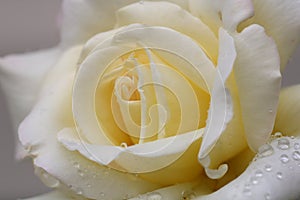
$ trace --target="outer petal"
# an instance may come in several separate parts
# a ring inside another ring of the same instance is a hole
[[[284,199],[298,199],[300,196],[299,184],[300,186],[300,158],[299,145],[300,139],[299,137],[294,139],[286,137],[281,138],[276,138],[272,140],[270,144],[266,144],[268,148],[261,148],[266,150],[260,152],[254,160],[242,175],[216,192],[209,195],[196,198],[198,200],[213,200],[217,199],[230,200],[240,200],[263,199],[281,200]]]
[[[254,0],[255,15],[251,22],[259,24],[265,27],[266,31],[275,41],[277,45],[279,51],[281,63],[281,70],[283,70],[287,64],[288,60],[297,47],[299,43],[300,39],[300,0],[287,0],[283,1],[279,0],[263,0],[265,1],[258,0]]]
[[[71,200],[76,199],[72,197],[62,193],[58,191],[54,191],[49,193],[48,193],[38,196],[30,198],[22,199],[25,200]],[[82,200],[84,200],[83,198]]]
[[[189,7],[192,14],[201,19],[214,31],[217,36],[219,28],[222,26],[227,30],[231,32],[235,32],[237,27],[239,23],[249,18],[253,15],[253,5],[251,0],[189,0]]]
[[[122,7],[135,2],[137,2],[140,0],[96,0],[98,1],[90,0],[83,1],[81,0],[64,0],[63,7],[63,11],[62,34],[61,34],[63,45],[68,46],[81,43],[85,43],[89,38],[98,33],[102,32],[107,31],[114,28],[116,21],[115,11]],[[170,0],[168,1],[179,5],[183,7],[183,8],[187,8],[187,2],[183,0]],[[143,1],[140,2],[143,3]]]
[[[264,33],[264,29],[257,25],[252,25],[244,29],[241,33],[234,36],[238,55],[235,65],[234,70],[236,81],[238,88],[243,120],[246,134],[249,146],[254,150],[257,151],[259,147],[267,141],[272,131],[274,124],[278,102],[281,83],[280,65],[278,52],[275,43]]]
[[[274,132],[280,132],[290,136],[293,135],[300,135],[300,127],[299,123],[300,115],[300,85],[296,85],[296,86],[289,87],[282,90],[280,94],[278,110],[276,119],[275,124]]]
[[[46,176],[48,185],[54,187],[67,187],[72,191],[78,195],[94,199],[107,196],[113,199],[121,199],[127,195],[132,196],[155,189],[159,186],[147,182],[133,175],[122,173],[97,164],[94,162],[89,161],[78,154],[66,150],[57,140],[57,133],[64,128],[74,126],[71,108],[71,96],[72,86],[76,69],[76,64],[80,54],[82,47],[75,47],[66,52],[58,64],[51,72],[41,93],[39,101],[30,114],[22,123],[19,130],[20,139],[23,145],[29,149],[31,154],[34,158],[34,164],[38,169],[43,170],[52,177]],[[57,179],[60,182],[54,183],[49,180]]]
[[[146,194],[140,195],[134,198],[129,199],[132,200],[161,200],[166,199],[170,200],[181,199],[193,199],[197,196],[201,196],[212,192],[214,187],[215,187],[215,181],[209,180],[206,178],[202,177],[201,181],[197,181],[181,184],[179,184],[163,188],[150,192]]]
[[[178,6],[167,2],[144,2],[143,4],[139,3],[132,4],[128,6],[124,7],[117,11],[117,17],[118,25],[121,26],[127,25],[135,23],[140,23],[145,24],[151,26],[159,26],[171,28],[177,31],[189,36],[193,39],[197,41],[204,49],[207,54],[212,58],[212,60],[216,61],[218,52],[218,43],[217,39],[212,31],[199,19],[190,14],[189,12]]]
[[[54,63],[55,63],[60,51],[57,47],[52,49],[46,50],[36,52],[28,53],[21,55],[11,55],[1,58],[0,59],[0,83],[6,97],[6,101],[9,107],[10,114],[12,119],[14,131],[17,132],[18,126],[19,124],[25,117],[28,114],[34,103],[40,86],[46,74]],[[21,158],[25,156],[26,153],[20,145],[16,136],[17,152],[17,158]]]

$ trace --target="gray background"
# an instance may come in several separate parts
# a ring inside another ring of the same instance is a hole
[[[1,0],[0,3],[0,56],[13,53],[19,53],[41,49],[50,47],[58,43],[59,39],[59,32],[57,24],[57,16],[60,11],[60,6],[61,0]],[[32,165],[30,160],[19,162],[14,161],[14,145],[13,134],[2,92],[0,90],[0,133],[1,137],[0,142],[0,167],[0,199],[3,200],[15,199],[19,197],[26,197],[50,191],[34,176]],[[291,60],[285,73],[283,82],[284,86],[300,83],[300,47]]]

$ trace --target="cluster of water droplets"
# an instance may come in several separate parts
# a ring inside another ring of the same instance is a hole
[[[260,147],[257,156],[253,159],[254,162],[265,157],[268,157],[273,155],[275,151],[274,148],[276,147],[280,152],[284,152],[279,156],[280,164],[281,162],[284,167],[286,165],[293,160],[296,162],[299,162],[297,165],[300,167],[300,145],[297,141],[294,144],[292,154],[291,152],[287,150],[291,150],[292,146],[290,140],[294,140],[295,138],[294,137],[290,137],[290,139],[282,137],[282,134],[278,132],[273,135],[272,138],[273,141],[272,144],[268,143]],[[271,163],[269,164],[265,164],[263,168],[264,169],[260,169],[256,170],[254,174],[250,179],[244,186],[243,194],[246,196],[252,196],[252,190],[251,188],[259,184],[260,179],[263,178],[264,174],[271,173],[275,173],[275,176],[278,181],[283,180],[284,176],[283,172],[277,171],[277,172],[273,170],[272,164]],[[271,194],[267,193],[264,194],[264,199],[266,200],[270,200],[271,198]],[[289,165],[289,169],[293,170],[293,167]]]

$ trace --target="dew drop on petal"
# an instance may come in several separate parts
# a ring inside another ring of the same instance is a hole
[[[105,195],[105,194],[106,193],[102,192],[99,194],[100,198],[100,199],[104,199]]]
[[[160,193],[154,192],[155,193],[151,193],[147,195],[147,200],[161,200],[162,198],[162,197]]]
[[[297,161],[300,161],[300,152],[298,151],[294,151],[292,154],[292,158]]]
[[[277,132],[273,135],[278,138],[282,137],[282,133],[281,132]]]
[[[261,170],[257,170],[255,173],[255,176],[258,177],[262,177],[263,176],[263,172]]]
[[[189,190],[186,190],[182,192],[181,195],[181,200],[188,200],[192,199],[196,197],[196,195],[193,191]]]
[[[269,193],[266,193],[264,196],[265,200],[270,200],[271,198]]]
[[[289,140],[285,138],[282,138],[278,140],[278,142],[277,147],[282,150],[285,150],[289,149],[290,145],[290,144]]]
[[[73,165],[75,168],[79,169],[80,167],[79,163],[78,162],[74,162]]]
[[[128,146],[126,142],[123,142],[119,145],[123,148],[127,148]]]
[[[84,176],[84,172],[82,170],[78,170],[78,172],[79,176],[83,177]]]
[[[296,150],[300,149],[300,144],[299,143],[295,143],[294,146],[295,150]]]
[[[288,163],[289,162],[289,158],[286,154],[282,154],[280,157],[280,161],[284,164]]]
[[[251,177],[251,179],[250,180],[253,185],[259,184],[258,183],[258,178],[256,177]]]
[[[266,165],[265,166],[265,171],[269,172],[272,171],[272,166],[268,164]]]
[[[277,172],[276,176],[278,180],[280,180],[284,177],[283,176],[281,172]]]
[[[259,151],[259,155],[261,155],[263,157],[269,156],[273,154],[274,151],[272,146],[269,144],[265,144],[261,146],[258,151]]]
[[[252,194],[251,189],[244,189],[243,192],[244,195],[247,196],[251,196]]]

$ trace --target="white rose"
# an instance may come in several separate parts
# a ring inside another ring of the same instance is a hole
[[[296,87],[283,92],[276,121],[281,81],[281,73],[299,41],[300,29],[299,16],[300,6],[298,1],[267,0],[263,1],[238,0],[216,1],[197,0],[183,1],[88,1],[66,0],[63,5],[64,11],[60,46],[50,50],[22,55],[6,57],[0,60],[1,83],[8,98],[15,124],[23,120],[19,128],[19,138],[24,148],[19,150],[19,155],[32,156],[36,172],[47,186],[60,190],[34,199],[128,199],[132,198],[143,199],[264,199],[296,198],[300,196],[297,186],[300,180],[298,146],[299,138],[271,137],[272,131],[280,131],[285,135],[298,136],[300,127],[293,119],[299,115],[299,104],[294,108],[295,112],[284,112],[287,106],[295,104],[287,95],[300,89]],[[257,160],[248,165],[257,150]]]

